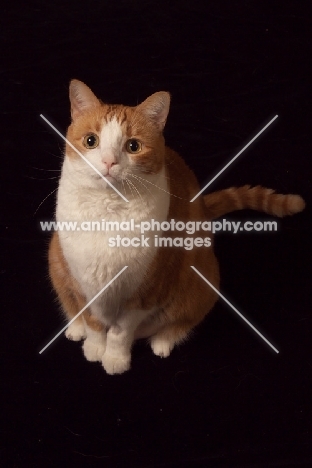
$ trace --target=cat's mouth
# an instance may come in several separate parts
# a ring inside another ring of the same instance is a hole
[[[101,176],[99,174],[95,174],[95,178],[98,180],[99,180],[101,179],[106,180],[111,183],[117,183],[118,181],[117,177],[111,176],[113,175],[108,174]]]

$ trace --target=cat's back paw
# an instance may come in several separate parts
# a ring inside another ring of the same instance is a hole
[[[65,332],[65,335],[67,339],[74,341],[80,341],[85,339],[86,337],[86,333],[84,325],[81,321],[73,321],[68,327]]]
[[[110,355],[111,354],[104,353],[103,357],[102,358],[102,363],[104,368],[107,373],[111,375],[116,374],[120,374],[130,369],[131,360],[131,356],[126,356],[118,357]]]
[[[171,341],[161,336],[156,335],[151,338],[150,342],[153,353],[158,356],[162,358],[168,357],[170,354],[174,346],[174,344],[170,342]]]
[[[102,344],[98,343],[94,343],[89,339],[88,338],[84,341],[83,346],[83,351],[84,355],[88,361],[93,362],[101,362],[102,360],[102,356],[104,355],[105,351],[105,347],[104,343]]]

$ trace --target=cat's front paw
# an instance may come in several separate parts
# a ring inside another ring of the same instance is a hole
[[[87,338],[83,344],[83,349],[84,355],[88,361],[95,362],[101,362],[102,360],[102,356],[104,355],[105,351],[105,345],[100,343],[95,343],[91,341],[91,340]]]
[[[174,346],[169,340],[162,337],[156,335],[156,336],[152,337],[150,342],[152,350],[154,354],[162,358],[168,357],[170,354]]]
[[[70,340],[74,341],[78,341],[82,340],[86,338],[86,333],[84,325],[79,321],[73,321],[68,327],[65,332],[65,336]]]
[[[106,353],[105,352],[102,358],[102,363],[104,368],[107,373],[111,375],[116,374],[120,374],[130,369],[131,358],[130,354],[129,356],[116,357]]]

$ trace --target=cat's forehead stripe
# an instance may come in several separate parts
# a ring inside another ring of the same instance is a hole
[[[116,118],[118,122],[122,125],[129,119],[131,111],[131,109],[126,107],[126,106],[117,105],[115,106],[109,106],[106,110],[105,121],[108,122],[115,118]]]
[[[115,117],[103,125],[100,136],[101,146],[102,148],[109,147],[113,147],[117,145],[121,142],[123,135],[122,129],[121,126],[116,117]]]

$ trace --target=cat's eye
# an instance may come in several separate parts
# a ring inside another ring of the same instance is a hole
[[[135,154],[139,153],[142,149],[142,144],[139,140],[135,139],[129,139],[126,143],[126,150],[128,153]]]
[[[96,134],[90,133],[86,135],[83,140],[83,144],[86,148],[91,149],[92,149],[96,148],[99,144],[99,138]]]

